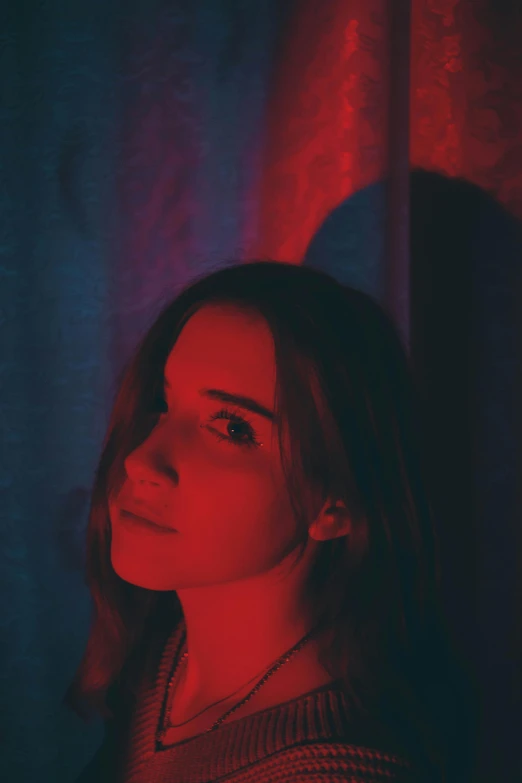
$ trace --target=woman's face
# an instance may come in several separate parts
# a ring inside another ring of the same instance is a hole
[[[281,468],[276,423],[263,415],[217,398],[206,390],[217,390],[254,399],[268,411],[273,411],[276,371],[273,340],[266,322],[259,316],[229,306],[207,305],[195,313],[185,325],[165,364],[165,402],[159,420],[147,439],[125,459],[126,478],[117,496],[109,500],[112,533],[111,556],[114,569],[125,580],[148,589],[171,590],[236,581],[274,569],[296,528]],[[165,535],[137,525],[131,526],[120,517],[120,510],[134,500],[145,502],[156,520],[176,531]]]

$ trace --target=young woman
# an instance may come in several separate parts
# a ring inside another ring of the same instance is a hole
[[[308,780],[312,781],[449,780],[448,735],[455,705],[449,694],[456,685],[440,610],[435,527],[423,465],[421,424],[409,364],[391,320],[371,298],[309,268],[270,261],[225,267],[194,282],[162,311],[127,366],[117,395],[94,484],[87,534],[87,581],[96,609],[85,654],[65,700],[80,716],[93,709],[107,719],[106,741],[78,781],[171,782]]]

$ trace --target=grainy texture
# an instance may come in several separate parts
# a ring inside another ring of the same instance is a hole
[[[156,744],[156,733],[161,719],[168,680],[181,650],[180,640],[182,629],[181,624],[172,634],[164,648],[155,679],[142,685],[131,717],[116,708],[115,718],[107,728],[107,737],[94,759],[75,783],[201,783],[225,780],[229,783],[283,783],[297,781],[312,783],[334,783],[342,781],[365,783],[420,781],[419,773],[406,753],[397,750],[397,741],[382,729],[351,725],[344,695],[336,683],[316,689],[296,699],[220,726],[215,730],[166,747]]]

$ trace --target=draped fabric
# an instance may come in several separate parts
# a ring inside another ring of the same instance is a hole
[[[515,0],[233,0],[92,0],[88,3],[26,2],[6,3],[0,13],[1,216],[0,253],[2,464],[0,482],[2,517],[0,779],[19,782],[73,780],[100,743],[102,726],[86,726],[61,706],[61,698],[78,665],[87,637],[90,603],[83,577],[85,530],[91,485],[120,370],[160,307],[194,276],[234,261],[264,257],[316,266],[375,297],[394,315],[412,359],[431,424],[433,470],[437,471],[446,603],[463,651],[478,671],[482,689],[476,780],[514,780],[520,767],[520,606],[515,605],[520,494],[516,484],[518,407],[516,396],[520,333],[522,178],[522,27],[520,3]]]

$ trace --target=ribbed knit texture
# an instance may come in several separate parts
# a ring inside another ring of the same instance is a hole
[[[132,716],[117,739],[115,734],[110,739],[111,749],[101,748],[98,757],[75,783],[99,783],[106,780],[112,783],[206,783],[221,781],[228,783],[363,783],[424,783],[410,758],[381,731],[364,729],[350,724],[345,696],[337,683],[330,683],[292,700],[234,721],[223,723],[213,731],[164,747],[156,743],[156,733],[165,709],[167,683],[181,650],[181,640],[184,627],[182,622],[168,640],[164,648],[155,680],[142,686]]]

